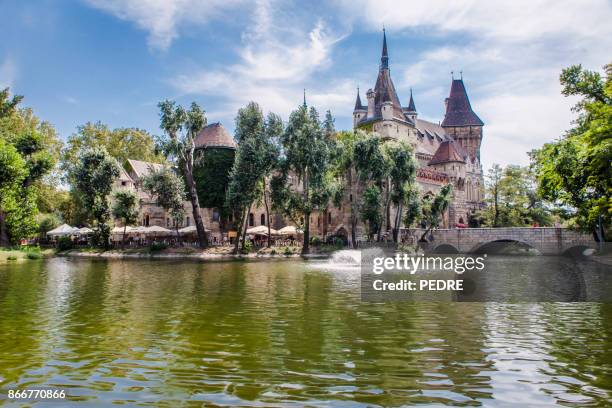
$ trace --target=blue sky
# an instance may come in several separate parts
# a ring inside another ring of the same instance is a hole
[[[209,122],[221,121],[231,131],[236,110],[251,100],[284,117],[301,102],[303,88],[307,88],[307,100],[321,111],[332,109],[338,129],[350,129],[357,85],[364,92],[374,86],[379,62],[383,23],[387,29],[391,72],[401,101],[406,104],[412,87],[420,117],[437,122],[442,119],[451,79],[450,71],[462,71],[474,110],[486,122],[482,151],[483,163],[527,163],[526,151],[561,135],[570,125],[572,100],[560,96],[558,78],[561,68],[577,63],[599,71],[612,55],[612,3],[606,0],[519,0],[505,3],[475,0],[439,1],[335,0],[330,1],[158,0],[42,0],[25,2],[0,0],[3,40],[0,44],[0,87],[10,86],[14,92],[25,95],[24,105],[33,107],[38,115],[54,124],[63,138],[71,134],[79,124],[99,120],[113,127],[138,127],[159,134],[157,102],[169,98],[185,104],[195,100],[206,109]]]

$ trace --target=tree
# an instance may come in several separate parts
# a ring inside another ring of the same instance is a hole
[[[143,185],[146,190],[156,197],[157,204],[165,210],[170,213],[179,241],[180,241],[179,226],[182,224],[184,215],[183,210],[183,204],[185,200],[185,186],[183,181],[172,169],[167,168],[151,173],[145,177]]]
[[[138,218],[137,197],[132,191],[126,190],[120,190],[114,193],[114,204],[112,210],[113,217],[117,219],[121,219],[124,227],[122,237],[121,247],[123,250],[125,246],[126,230],[128,225],[137,222]]]
[[[386,154],[391,165],[389,173],[391,200],[396,205],[396,216],[394,221],[393,234],[393,240],[397,243],[402,220],[403,209],[412,187],[416,181],[416,169],[417,165],[413,155],[412,148],[406,144],[401,142],[386,145]]]
[[[27,170],[25,162],[15,147],[0,139],[0,246],[9,246],[11,234],[10,231],[12,224],[9,220],[14,219],[15,214],[19,212],[19,191],[20,187],[27,175]]]
[[[373,134],[369,134],[364,138],[360,138],[356,141],[354,149],[354,163],[360,189],[363,193],[360,212],[364,223],[375,229],[370,229],[370,239],[376,234],[378,240],[380,239],[383,216],[382,211],[386,212],[388,195],[384,194],[385,182],[388,178],[391,164],[383,149],[383,143],[377,135]],[[379,209],[380,215],[375,214],[374,209]],[[368,195],[365,191],[369,191]],[[386,183],[387,188],[389,183]]]
[[[580,229],[593,232],[595,238],[601,242],[605,240],[604,228],[610,228],[612,220],[612,169],[610,165],[612,161],[612,64],[608,64],[604,68],[606,74],[605,81],[599,73],[586,70],[579,65],[575,65],[563,70],[560,76],[563,96],[578,96],[582,98],[573,109],[578,115],[573,128],[569,130],[558,140],[547,144],[531,153],[532,163],[538,185],[538,191],[543,198],[573,209],[573,220]]]
[[[356,180],[355,169],[355,145],[358,141],[366,138],[365,132],[357,129],[352,131],[342,131],[338,133],[336,141],[336,154],[333,161],[336,177],[342,179],[344,188],[342,192],[348,198],[350,210],[350,223],[351,245],[356,248],[357,243],[356,232],[359,211],[357,195],[355,189]]]
[[[176,160],[187,187],[188,197],[191,203],[193,216],[200,248],[206,248],[208,244],[207,235],[201,214],[197,188],[194,177],[194,154],[195,146],[194,139],[205,126],[207,122],[204,111],[193,101],[188,111],[181,106],[177,106],[175,102],[166,100],[158,104],[160,111],[161,127],[167,137],[160,140],[163,149],[168,155]]]
[[[36,231],[37,197],[38,187],[45,183],[45,177],[49,175],[55,164],[55,154],[59,148],[60,144],[54,129],[46,122],[41,122],[33,113],[31,109],[17,109],[22,96],[13,96],[10,100],[8,88],[0,92],[0,140],[3,144],[5,166],[11,161],[15,153],[21,158],[12,164],[15,165],[22,161],[25,172],[22,177],[9,181],[12,187],[4,192],[0,206],[0,245],[5,245],[33,235]],[[13,171],[9,169],[4,170],[7,174]]]
[[[258,104],[250,102],[247,106],[239,110],[236,119],[236,138],[239,143],[234,164],[230,173],[230,180],[228,188],[228,204],[237,215],[237,237],[235,245],[235,252],[238,251],[239,241],[238,237],[242,236],[243,250],[245,245],[246,221],[250,207],[257,198],[261,197],[266,209],[266,215],[268,230],[268,245],[270,245],[270,219],[266,179],[275,166],[279,151],[275,141],[280,135],[283,129],[281,120],[277,115],[270,113],[265,120],[262,112]]]
[[[287,126],[280,139],[283,153],[276,173],[271,180],[272,199],[274,207],[290,218],[297,224],[303,224],[304,237],[303,254],[309,253],[310,245],[310,217],[312,212],[326,208],[332,195],[332,191],[329,174],[331,170],[332,142],[327,136],[323,125],[319,119],[317,110],[311,106],[309,110],[305,104],[291,113]]]
[[[427,234],[432,230],[438,227],[443,217],[449,206],[452,192],[452,184],[447,184],[441,188],[438,194],[433,197],[428,196],[423,200],[422,211],[422,221],[425,226],[425,230],[421,236],[420,241],[424,241]]]
[[[108,224],[110,214],[109,205],[109,196],[112,190],[114,181],[120,174],[120,167],[116,160],[108,154],[104,148],[97,148],[95,149],[89,149],[81,153],[79,162],[72,172],[70,178],[73,185],[79,193],[88,214],[88,218],[93,221],[94,231],[93,241],[95,245],[107,249],[109,244],[110,228]]]
[[[493,218],[492,227],[500,227],[499,217],[500,219],[500,188],[499,188],[502,175],[502,167],[498,164],[494,164],[489,170],[487,174],[487,184],[490,194],[489,199],[493,209]]]
[[[164,157],[157,151],[154,137],[144,130],[133,128],[121,128],[111,129],[105,124],[98,122],[88,122],[81,126],[77,126],[77,132],[68,137],[67,144],[62,153],[62,158],[63,168],[67,170],[79,161],[78,153],[84,150],[95,148],[103,148],[123,166],[127,164],[128,159],[140,160],[149,162],[160,163],[164,163]]]

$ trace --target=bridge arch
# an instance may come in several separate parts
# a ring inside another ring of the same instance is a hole
[[[445,243],[441,243],[443,244],[438,245],[434,248],[432,252],[438,254],[458,254],[459,252],[458,248],[451,244]]]
[[[515,239],[503,239],[499,239],[480,242],[473,246],[468,252],[472,254],[527,254],[525,255],[534,254],[542,254],[538,246],[538,245],[521,240]]]
[[[588,256],[592,254],[596,250],[591,246],[582,244],[580,245],[575,245],[564,249],[562,253],[563,256],[568,256],[576,258],[580,258]]]

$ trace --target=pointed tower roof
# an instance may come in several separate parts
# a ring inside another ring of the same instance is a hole
[[[404,119],[405,117],[402,111],[401,104],[398,97],[392,80],[390,76],[390,72],[388,62],[388,53],[387,48],[386,33],[383,28],[383,48],[382,52],[381,65],[374,90],[375,94],[375,112],[376,116],[382,116],[382,104],[385,102],[392,102],[393,108],[393,117],[400,119]]]
[[[354,111],[363,110],[367,109],[363,106],[361,101],[360,96],[359,88],[357,88],[357,94],[355,106]]]
[[[471,107],[467,93],[462,79],[452,79],[450,94],[447,100],[446,113],[441,126],[483,126],[484,124],[480,118],[474,113]]]
[[[206,125],[195,138],[194,143],[196,148],[224,148],[235,149],[237,146],[234,140],[227,130],[219,122]]]
[[[410,90],[410,97],[409,104],[407,110],[409,112],[417,112],[414,101],[412,91],[412,87]]]
[[[307,107],[306,98],[306,90],[304,87],[303,100],[303,105],[305,109]]]
[[[386,32],[384,28],[383,29],[383,43],[381,60],[381,64],[380,68],[381,70],[389,68],[388,63],[389,58],[388,55],[387,45],[386,36]]]
[[[446,140],[441,143],[435,153],[432,159],[430,160],[429,165],[441,164],[445,163],[454,162],[460,162],[465,163],[465,158],[464,160],[465,153],[459,144],[453,140]]]

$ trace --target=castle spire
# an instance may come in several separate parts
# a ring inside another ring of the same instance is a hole
[[[387,47],[386,32],[384,28],[383,29],[383,44],[381,60],[381,70],[390,68],[389,67],[388,62],[389,60]]]
[[[444,119],[442,122],[442,127],[473,126],[483,126],[484,124],[472,109],[462,77],[459,79],[452,79],[450,94],[447,100],[446,111]]]
[[[354,111],[360,110],[364,108],[363,107],[360,97],[360,95],[359,88],[357,88],[357,94]]]
[[[304,87],[303,103],[304,108],[307,108],[306,97],[306,90]]]
[[[409,104],[407,110],[410,112],[416,112],[416,109],[414,101],[412,91],[412,87],[410,90],[410,97]]]

